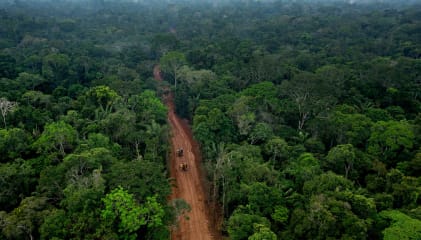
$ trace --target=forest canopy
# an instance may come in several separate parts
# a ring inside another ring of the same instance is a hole
[[[421,230],[421,6],[419,1],[321,1],[159,1],[153,4],[149,1],[15,1],[0,2],[0,239],[168,239],[180,211],[167,201],[172,185],[168,172],[169,130],[166,107],[162,98],[162,83],[174,92],[177,114],[188,120],[200,146],[210,202],[220,207],[221,233],[231,239],[420,239]],[[164,81],[158,84],[153,78],[153,67],[160,63]]]

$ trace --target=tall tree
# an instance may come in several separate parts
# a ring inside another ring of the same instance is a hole
[[[352,172],[353,166],[356,160],[356,156],[354,147],[350,144],[342,144],[344,145],[340,145],[336,146],[330,150],[326,158],[327,162],[331,168],[331,169],[335,170],[336,173],[343,173],[345,174],[345,178],[347,178],[351,170]]]
[[[400,153],[404,153],[408,151],[413,147],[415,138],[414,133],[412,130],[412,126],[406,121],[380,121],[373,125],[370,137],[368,141],[368,147],[367,151],[377,157],[381,158],[380,160],[384,161],[388,164],[392,164],[396,163],[396,158]]]
[[[174,81],[174,86],[176,90],[177,87],[177,82],[179,75],[181,67],[187,63],[185,55],[183,53],[176,51],[172,51],[167,53],[160,59],[160,61],[161,69],[165,72],[171,75]]]
[[[148,197],[145,204],[140,205],[134,200],[133,195],[128,193],[127,191],[120,187],[115,189],[104,198],[103,199],[105,206],[101,213],[102,220],[104,221],[105,226],[107,226],[111,229],[119,228],[115,231],[119,233],[121,239],[136,239],[137,235],[136,232],[141,226],[145,225],[150,228],[162,226],[163,222],[164,211],[161,205],[157,202],[155,197]]]
[[[17,104],[17,102],[10,101],[5,98],[0,98],[0,111],[2,115],[3,119],[4,126],[5,128],[7,127],[6,120],[6,116],[16,108]]]
[[[91,90],[87,91],[86,96],[87,96],[89,101],[95,105],[98,105],[103,113],[107,114],[111,112],[112,108],[116,102],[120,97],[114,90],[107,86],[102,85],[89,89]]]
[[[42,74],[46,79],[53,80],[63,80],[63,78],[67,77],[70,60],[70,58],[65,54],[53,53],[48,55],[43,58],[42,73]]]
[[[41,135],[34,144],[34,147],[40,152],[45,153],[49,153],[52,151],[58,151],[63,157],[66,153],[66,151],[70,150],[74,148],[77,141],[77,131],[71,126],[63,121],[59,121],[46,125],[45,129]]]
[[[281,85],[281,90],[282,94],[290,99],[295,105],[298,111],[298,130],[302,130],[306,122],[311,118],[332,107],[336,101],[336,99],[332,93],[335,86],[330,84],[327,80],[321,78],[317,75],[307,72],[303,72],[294,76],[293,79],[287,81],[283,81]]]

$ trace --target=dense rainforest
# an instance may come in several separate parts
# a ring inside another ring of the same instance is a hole
[[[166,107],[161,98],[162,84],[172,87],[177,113],[191,123],[194,136],[200,145],[209,201],[221,207],[215,214],[221,221],[221,234],[232,240],[251,239],[421,239],[421,2],[409,1],[404,4],[382,1],[254,1],[204,1],[200,2],[144,1],[34,1],[17,0],[0,2],[0,224],[0,239],[170,239],[170,229],[178,224],[176,219],[189,210],[184,201],[168,202],[172,183],[168,171],[169,131]],[[153,79],[153,67],[159,63],[166,82],[160,84]]]

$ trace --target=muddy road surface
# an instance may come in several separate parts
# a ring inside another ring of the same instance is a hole
[[[164,98],[168,109],[168,119],[171,130],[171,152],[170,154],[171,176],[175,181],[175,185],[172,189],[171,199],[183,199],[191,206],[191,211],[187,214],[189,218],[180,218],[179,226],[172,229],[171,240],[198,240],[219,239],[216,229],[212,225],[210,210],[207,201],[203,185],[201,169],[201,161],[200,152],[197,143],[193,140],[192,133],[187,123],[178,117],[175,113],[175,109],[172,94],[168,93]],[[157,81],[162,81],[159,68],[157,65],[154,69],[154,76]],[[183,153],[179,155],[176,151],[183,148]]]

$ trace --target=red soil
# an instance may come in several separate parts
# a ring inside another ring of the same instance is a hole
[[[191,210],[188,214],[188,219],[182,218],[177,226],[172,232],[171,240],[196,240],[219,239],[215,226],[211,226],[214,221],[211,221],[210,212],[214,210],[209,208],[209,206],[203,185],[201,169],[201,159],[198,144],[193,140],[192,133],[187,123],[179,118],[175,113],[175,109],[172,94],[164,96],[165,102],[168,108],[168,119],[171,130],[171,145],[170,162],[171,176],[175,181],[175,185],[172,189],[172,194],[169,199],[175,199],[180,198],[185,200],[190,205]],[[154,67],[154,76],[157,81],[163,81],[160,73],[159,66]],[[183,148],[183,156],[177,156],[176,152],[178,148]],[[180,169],[180,163],[187,163],[187,170]]]

